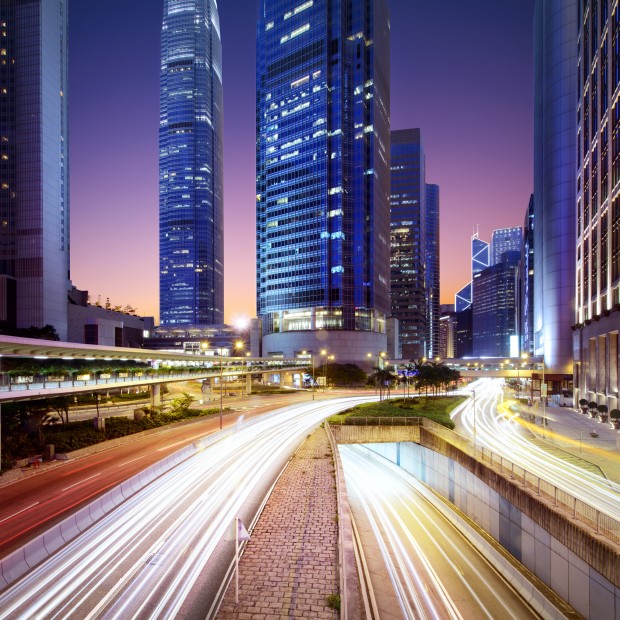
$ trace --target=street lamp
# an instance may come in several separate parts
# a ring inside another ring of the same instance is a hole
[[[245,345],[244,341],[240,340],[239,340],[235,342],[234,347],[236,355],[236,357],[239,357],[242,350],[244,349]],[[243,382],[242,384],[241,391],[240,391],[242,398],[243,396]]]
[[[312,400],[315,400],[315,370],[314,353],[310,352],[312,368]],[[303,355],[307,355],[307,351],[303,350],[302,353]]]
[[[220,379],[219,383],[220,393],[220,402],[219,421],[219,426],[221,431],[223,427],[223,350],[221,345],[219,349],[220,367]]]
[[[323,349],[319,352],[323,358],[323,379],[324,383],[323,384],[324,390],[325,392],[326,382],[327,382],[326,377],[326,372],[327,354],[327,350]]]

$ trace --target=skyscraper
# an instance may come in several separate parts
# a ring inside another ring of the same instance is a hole
[[[161,42],[159,160],[160,226],[160,322],[165,325],[210,325],[223,323],[223,120],[222,51],[216,0],[165,0]]]
[[[402,359],[418,359],[428,355],[427,280],[426,268],[427,234],[427,221],[425,167],[425,157],[419,128],[391,131],[391,185],[390,196],[391,222],[391,292],[392,314],[399,322]]]
[[[487,268],[490,264],[490,248],[488,243],[479,238],[479,233],[477,232],[471,237],[471,268],[472,280],[455,294],[455,304],[456,312],[461,312],[468,309],[473,304],[473,279],[476,274]]]
[[[257,39],[257,311],[263,322],[263,354],[292,356],[307,350],[315,355],[326,349],[338,359],[358,360],[386,349],[386,319],[389,309],[389,24],[386,0],[353,0],[344,4],[338,0],[261,0]]]
[[[620,407],[618,393],[620,382],[620,368],[618,335],[620,328],[620,188],[620,147],[618,140],[620,129],[620,10],[617,4],[582,0],[573,9],[579,29],[579,56],[574,62],[577,74],[575,99],[577,106],[576,118],[577,160],[574,169],[577,190],[576,231],[576,319],[573,325],[575,359],[574,378],[577,400],[582,398],[609,406],[610,410]],[[572,22],[567,27],[573,35],[574,26]]]
[[[525,217],[520,276],[520,321],[521,351],[532,356],[534,343],[533,332],[534,298],[534,256],[535,252],[534,241],[534,199],[532,194],[529,201]]]
[[[544,355],[547,370],[560,374],[572,373],[573,352],[571,326],[574,322],[575,294],[575,231],[576,177],[577,61],[577,35],[578,31],[577,0],[537,0],[535,7],[534,32],[534,243],[536,250],[534,257],[534,355]],[[581,142],[590,144],[582,135]],[[589,49],[590,45],[581,45],[582,49]]]
[[[440,286],[440,215],[439,186],[434,184],[426,184],[426,282],[427,304],[427,337],[428,345],[427,350],[429,358],[439,356]]]
[[[521,252],[523,239],[523,230],[519,227],[512,227],[510,228],[496,229],[492,232],[492,236],[490,250],[490,265],[498,264],[502,262],[502,255],[508,251],[512,251]]]
[[[67,91],[67,40],[68,8],[65,0],[4,0],[0,5],[0,80],[3,86],[0,101],[0,319],[19,327],[53,325],[62,340],[67,338],[67,292],[69,288],[69,209]]]
[[[511,356],[511,338],[517,335],[518,266],[521,253],[519,249],[504,252],[500,261],[477,273],[473,280],[473,290],[474,302],[472,306],[473,354],[477,357],[506,357]]]

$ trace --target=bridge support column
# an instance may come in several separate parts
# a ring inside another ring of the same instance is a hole
[[[252,375],[247,373],[246,378],[246,395],[251,395],[252,393]]]
[[[151,407],[158,407],[161,403],[161,393],[160,384],[152,384],[150,387],[150,393]]]

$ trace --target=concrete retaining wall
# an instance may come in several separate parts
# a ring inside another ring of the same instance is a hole
[[[518,560],[581,614],[593,620],[620,620],[620,587],[611,579],[618,578],[620,567],[620,555],[606,543],[587,533],[567,516],[557,512],[529,493],[448,444],[440,446],[455,458],[414,443],[391,444],[377,443],[369,447],[404,469],[439,493],[487,532]],[[432,443],[438,448],[437,438],[433,437]],[[422,429],[422,441],[428,439]],[[594,567],[602,567],[605,575]]]

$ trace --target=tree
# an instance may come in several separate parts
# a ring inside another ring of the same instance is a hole
[[[66,395],[64,396],[60,396],[52,399],[51,398],[49,402],[52,408],[59,416],[62,423],[65,424],[69,422],[69,418],[70,396]]]
[[[387,398],[389,398],[391,385],[399,379],[395,375],[385,368],[373,367],[374,372],[370,378],[375,384],[379,386],[380,396],[380,401],[382,401],[384,389],[387,390]]]

